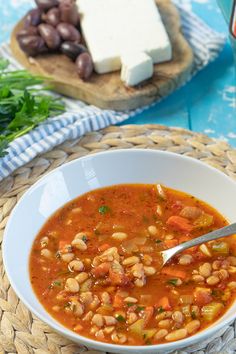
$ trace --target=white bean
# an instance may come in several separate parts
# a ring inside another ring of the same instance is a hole
[[[199,271],[200,275],[206,278],[210,276],[212,271],[212,267],[210,263],[205,263],[199,267]]]
[[[112,341],[118,344],[124,344],[127,340],[127,338],[125,334],[120,334],[122,333],[113,332],[115,333],[112,333],[111,337]]]
[[[69,268],[74,271],[78,271],[78,272],[83,270],[84,269],[84,265],[82,261],[78,260],[72,260],[69,264]]]
[[[84,282],[84,281],[88,279],[88,274],[86,272],[82,272],[78,274],[75,278],[78,282],[80,284]]]
[[[103,330],[100,330],[95,333],[95,337],[99,339],[100,340],[104,339],[105,338]]]
[[[78,292],[80,287],[79,288],[79,284],[76,279],[72,278],[68,278],[66,281],[65,286],[65,290],[68,292],[70,292],[74,293]]]
[[[71,244],[76,248],[77,248],[77,249],[82,251],[87,250],[87,246],[86,244],[83,240],[79,239],[74,239]]]
[[[41,248],[43,248],[47,246],[49,242],[49,238],[47,236],[43,236],[45,237],[42,237],[41,241],[40,239]]]
[[[179,311],[174,311],[172,315],[172,319],[176,322],[181,323],[183,322],[184,318],[183,314]]]
[[[99,314],[95,314],[92,319],[91,321],[93,325],[94,324],[98,327],[102,327],[104,323],[103,316]]]
[[[138,301],[136,298],[132,297],[127,297],[123,300],[126,302],[131,303],[137,303]]]
[[[182,255],[179,259],[179,264],[183,265],[187,265],[192,263],[193,259],[194,258],[190,255],[186,254],[187,255]]]
[[[129,266],[133,265],[137,263],[139,263],[140,260],[139,259],[137,256],[132,256],[130,257],[129,257],[125,259],[124,260],[122,263],[124,265]]]
[[[200,321],[198,320],[194,320],[190,322],[185,326],[185,328],[189,334],[193,334],[192,333],[197,331],[200,327]]]
[[[170,328],[170,327],[172,323],[173,322],[169,319],[163,319],[165,320],[161,320],[158,324],[158,327],[168,329],[166,328]]]
[[[73,300],[72,302],[71,300],[71,304],[73,311],[74,314],[80,317],[81,316],[82,316],[84,312],[84,308],[82,304],[76,300]]]
[[[110,316],[103,316],[104,319],[107,326],[115,325],[117,322],[118,321],[114,318],[116,317]]]
[[[48,259],[52,258],[52,252],[49,250],[45,248],[41,250],[41,256],[42,256]]]
[[[65,253],[61,255],[61,259],[65,262],[68,263],[73,260],[74,256],[74,253]]]
[[[207,284],[212,285],[217,285],[215,284],[219,283],[220,279],[217,277],[213,275],[209,277],[206,279]]]
[[[102,299],[103,304],[110,304],[111,302],[111,298],[108,292],[103,292],[101,296],[101,301]]]
[[[184,328],[181,329],[179,329],[172,332],[168,334],[165,338],[167,341],[175,341],[185,338],[187,335],[187,330]]]
[[[155,274],[156,273],[156,269],[153,267],[144,266],[144,271],[147,276],[150,276]]]
[[[154,340],[159,340],[165,337],[168,333],[169,332],[165,329],[160,329],[154,336]]]
[[[128,237],[128,235],[126,233],[122,232],[117,232],[113,233],[111,237],[115,240],[120,241],[122,241]]]
[[[148,227],[148,231],[151,236],[155,236],[156,235],[158,231],[156,226],[155,225],[151,225]]]

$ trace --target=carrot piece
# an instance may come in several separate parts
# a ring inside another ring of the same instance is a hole
[[[195,303],[200,306],[206,305],[212,301],[211,290],[212,289],[206,288],[202,288],[198,287],[194,292]]]
[[[122,308],[124,304],[124,301],[123,296],[122,298],[119,294],[115,294],[113,302],[113,307],[118,308]]]
[[[169,298],[167,296],[163,296],[165,297],[160,298],[156,304],[156,307],[160,307],[165,310],[170,310],[171,308],[170,301],[169,303]]]
[[[177,246],[179,244],[177,239],[173,239],[169,240],[168,239],[164,241],[164,245],[168,248],[171,248]]]
[[[164,267],[161,271],[162,274],[170,276],[177,277],[184,279],[186,278],[187,274],[184,270],[177,269],[176,267]]]
[[[103,263],[102,263],[96,267],[92,269],[92,273],[96,279],[97,278],[104,277],[105,275],[109,273],[110,265],[110,263],[109,262],[105,262]]]
[[[171,226],[172,227],[177,230],[188,233],[192,231],[193,227],[189,222],[189,220],[180,216],[170,216],[167,221],[167,225]]]
[[[103,245],[99,246],[99,248],[98,248],[100,252],[101,252],[105,251],[111,247],[110,245],[105,243],[106,244],[101,244]]]
[[[154,313],[154,309],[153,306],[147,306],[144,310],[144,326],[145,328],[151,319]]]
[[[115,285],[126,286],[130,281],[130,280],[125,274],[120,272],[115,272],[111,267],[109,270],[109,277],[112,284]]]

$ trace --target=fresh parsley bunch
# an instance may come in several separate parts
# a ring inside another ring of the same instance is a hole
[[[52,96],[44,94],[46,87],[40,88],[34,86],[37,85],[43,85],[43,80],[41,77],[33,75],[25,70],[8,71],[9,61],[0,58],[0,157],[4,157],[7,153],[6,149],[11,141],[25,134],[34,128],[40,123],[46,120],[50,116],[56,115],[63,111],[65,106]]]

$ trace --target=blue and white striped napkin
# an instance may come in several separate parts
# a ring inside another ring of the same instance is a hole
[[[49,119],[45,122],[29,133],[17,139],[10,144],[8,148],[8,154],[4,157],[0,159],[0,180],[8,176],[15,170],[28,162],[38,155],[43,153],[64,142],[65,140],[77,138],[88,132],[98,130],[110,125],[119,123],[150,107],[151,106],[135,109],[137,110],[120,112],[109,110],[103,110],[91,105],[86,105],[82,102],[77,100],[63,98],[66,104],[66,113]],[[181,17],[183,33],[192,48],[194,55],[194,66],[189,79],[217,57],[225,42],[225,36],[214,31],[205,24],[204,22],[191,12],[185,9],[178,0],[174,0],[179,10]],[[13,58],[8,45],[5,44],[0,47],[0,55],[6,58],[10,61],[12,70],[21,68],[20,64]]]

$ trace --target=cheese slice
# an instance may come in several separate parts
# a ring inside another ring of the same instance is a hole
[[[170,40],[163,24],[158,10],[154,0],[77,0],[80,15],[82,31],[88,48],[91,54],[96,73],[105,73],[121,69],[121,54],[125,52],[147,53],[152,59],[153,63],[157,63],[170,60],[172,55]]]
[[[146,54],[147,53],[141,52],[127,52],[121,56],[122,69],[121,72],[121,80],[128,86],[134,86],[143,81],[153,76],[153,63],[151,57]]]

